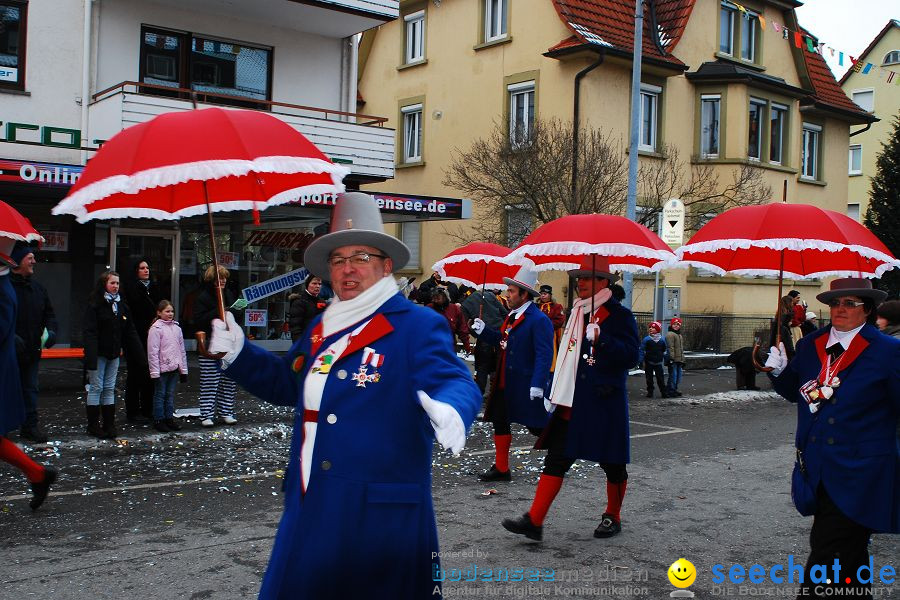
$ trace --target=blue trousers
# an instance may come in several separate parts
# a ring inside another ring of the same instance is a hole
[[[684,364],[679,362],[673,362],[668,365],[668,382],[667,386],[670,391],[677,391],[683,375],[683,370]]]
[[[97,370],[93,371],[89,371],[89,386],[86,404],[91,406],[102,405],[115,405],[115,386],[120,358],[110,359],[98,355],[97,362]]]
[[[155,387],[153,401],[153,419],[156,421],[173,418],[174,412],[174,395],[179,379],[179,371],[175,370],[161,374],[155,381]]]

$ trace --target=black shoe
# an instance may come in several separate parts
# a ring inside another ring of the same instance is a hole
[[[487,471],[478,476],[480,481],[504,481],[508,482],[511,481],[511,470],[503,471],[499,471],[495,465],[491,465],[493,466]]]
[[[57,478],[58,474],[56,470],[49,467],[44,467],[44,478],[41,482],[31,483],[33,497],[30,502],[30,506],[32,510],[37,510],[45,500],[49,492],[50,486],[54,483]]]
[[[170,418],[164,420],[165,425],[172,431],[180,431],[181,427],[175,418],[170,417]]]
[[[653,391],[649,391],[646,393],[646,397],[649,398],[653,398],[654,396],[654,395]]]
[[[620,522],[615,521],[611,514],[604,513],[600,523],[594,531],[594,537],[599,538],[606,538],[614,536],[621,532],[621,526]]]
[[[37,424],[28,426],[23,426],[20,431],[20,435],[22,438],[30,440],[37,443],[45,443],[48,441],[48,437],[45,431]]]
[[[170,429],[164,421],[160,420],[153,421],[153,428],[160,432],[166,433],[170,432]]]
[[[523,535],[530,539],[537,541],[542,541],[542,526],[535,526],[531,520],[530,516],[527,512],[522,516],[515,519],[504,519],[501,524],[505,529],[513,533]]]
[[[136,414],[132,415],[128,415],[126,418],[128,423],[137,424],[147,424],[151,420],[141,414]]]

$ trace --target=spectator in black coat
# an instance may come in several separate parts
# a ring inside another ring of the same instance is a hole
[[[51,347],[55,342],[58,325],[54,311],[45,287],[33,278],[36,261],[34,247],[19,241],[14,247],[10,256],[19,265],[11,271],[10,279],[17,297],[18,311],[16,326],[16,351],[23,399],[25,410],[25,420],[20,429],[20,435],[24,438],[40,443],[47,442],[47,435],[39,424],[38,403],[39,386],[38,375],[42,347]],[[41,345],[45,328],[47,332],[46,341]]]
[[[496,330],[500,329],[509,311],[499,302],[496,294],[491,291],[482,292],[475,291],[465,298],[460,306],[467,323],[476,318],[482,319],[488,327]],[[483,341],[476,337],[474,356],[475,380],[480,390],[484,394],[490,375],[496,370],[498,355],[498,346]]]
[[[430,303],[435,289],[439,287],[445,287],[449,296],[450,302],[455,303],[459,301],[459,290],[457,285],[451,282],[447,282],[443,281],[439,273],[435,272],[420,285],[417,294],[417,302],[424,305]]]
[[[296,342],[301,336],[311,321],[327,307],[326,301],[318,296],[322,286],[322,279],[310,273],[304,281],[302,290],[298,293],[289,295],[290,304],[289,309],[289,325],[292,342]]]
[[[146,353],[148,334],[150,326],[156,318],[157,305],[164,298],[156,282],[151,277],[150,263],[144,258],[140,258],[134,262],[130,275],[122,284],[123,296],[133,316],[135,328]],[[129,361],[127,373],[125,398],[126,418],[132,422],[147,422],[152,416],[154,389],[155,387],[147,369],[145,360],[140,360],[136,365]]]

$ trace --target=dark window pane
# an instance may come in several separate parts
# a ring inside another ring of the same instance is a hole
[[[191,41],[191,88],[198,91],[227,95],[240,96],[250,99],[266,100],[268,96],[269,76],[269,50],[243,46],[237,43],[225,42],[194,37]]]
[[[24,45],[20,43],[20,28],[23,16],[22,11],[18,6],[0,4],[0,84],[19,84],[23,79],[24,74],[20,72],[24,51]]]
[[[144,74],[142,82],[171,87],[180,87],[180,37],[159,32],[145,31],[143,42],[145,47]]]

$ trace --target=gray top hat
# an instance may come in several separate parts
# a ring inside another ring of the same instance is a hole
[[[304,263],[311,272],[325,279],[330,279],[328,261],[331,253],[337,248],[350,245],[370,246],[379,249],[392,259],[394,272],[401,269],[408,263],[410,256],[409,248],[398,239],[385,233],[380,212],[372,196],[359,192],[344,193],[339,197],[333,210],[329,233],[314,240],[305,250]]]
[[[537,273],[528,267],[522,266],[513,278],[504,277],[503,280],[507,285],[513,285],[522,289],[532,296],[536,297],[540,294],[535,288],[537,285]]]
[[[831,282],[829,291],[823,292],[816,296],[817,300],[827,304],[831,299],[839,297],[848,296],[868,297],[873,299],[876,305],[885,300],[887,292],[873,288],[871,280],[863,278],[839,278]]]

